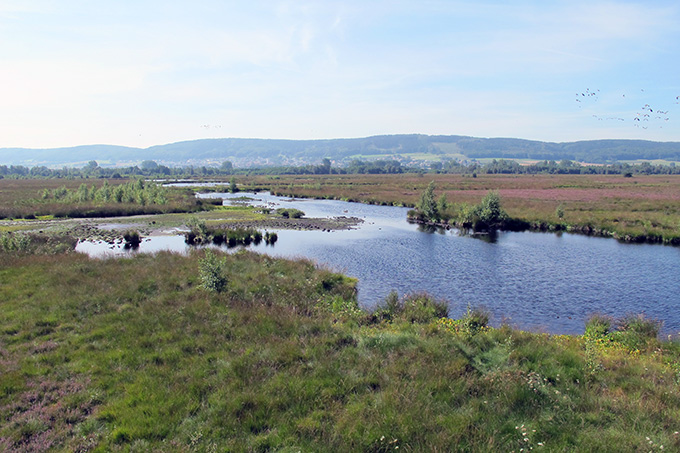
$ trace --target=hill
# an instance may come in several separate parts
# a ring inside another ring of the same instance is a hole
[[[108,145],[86,145],[73,147],[46,149],[0,148],[0,164],[33,166],[40,165],[55,167],[66,165],[81,165],[91,160],[95,160],[104,165],[134,164],[146,160],[152,160],[172,166],[193,165],[214,165],[229,159],[241,167],[291,164],[316,163],[323,158],[327,157],[340,162],[353,159],[404,158],[416,160],[471,159],[493,158],[547,160],[568,160],[601,163],[640,159],[680,161],[680,142],[659,142],[640,140],[596,140],[558,143],[526,140],[513,138],[483,138],[452,135],[448,136],[410,135],[385,135],[362,138],[312,140],[256,139],[227,138],[194,140],[154,146],[145,149]]]

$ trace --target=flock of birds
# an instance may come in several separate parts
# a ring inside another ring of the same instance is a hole
[[[644,129],[657,126],[661,129],[665,123],[670,121],[669,110],[663,110],[659,108],[655,108],[647,102],[642,107],[637,110],[631,118],[626,118],[618,116],[602,116],[594,114],[591,116],[600,121],[608,121],[631,122],[636,127]],[[585,90],[576,94],[575,100],[580,108],[587,103],[597,102],[599,98],[600,89],[591,90],[589,87]],[[680,104],[680,95],[675,97],[674,104]],[[626,98],[626,94],[622,94],[622,98]],[[641,93],[646,92],[642,88]]]

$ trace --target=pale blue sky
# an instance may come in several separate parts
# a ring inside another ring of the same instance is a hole
[[[0,0],[0,147],[51,147],[98,143],[143,146],[210,137],[290,138],[295,139],[358,137],[382,134],[411,133],[505,137],[560,141],[606,138],[635,138],[680,142],[680,51],[680,2],[674,1],[398,1],[290,1]]]

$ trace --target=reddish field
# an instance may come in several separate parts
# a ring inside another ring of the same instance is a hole
[[[413,206],[430,181],[435,181],[438,195],[445,192],[450,202],[476,204],[490,190],[498,190],[505,208],[512,217],[528,221],[548,224],[560,222],[575,226],[589,226],[621,235],[659,235],[665,237],[680,237],[680,176],[636,176],[630,179],[619,175],[480,175],[476,178],[460,175],[405,174],[401,175],[328,175],[306,176],[262,176],[241,178],[237,181],[247,187],[258,187],[289,195],[343,199],[366,202]],[[563,220],[557,219],[556,208],[561,205],[564,211]]]

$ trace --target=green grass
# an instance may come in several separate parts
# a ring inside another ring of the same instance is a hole
[[[437,319],[443,313],[439,304],[420,295],[385,302],[391,316],[376,316],[357,309],[354,281],[304,261],[287,261],[245,252],[225,256],[226,288],[215,294],[200,288],[199,265],[203,252],[186,256],[164,253],[98,261],[78,254],[0,256],[0,450],[17,451],[209,451],[515,451],[544,448],[548,451],[643,451],[680,448],[679,344],[650,338],[653,327],[634,317],[620,324],[635,335],[634,348],[615,335],[553,336],[485,326],[484,313],[473,310],[462,320]]]

